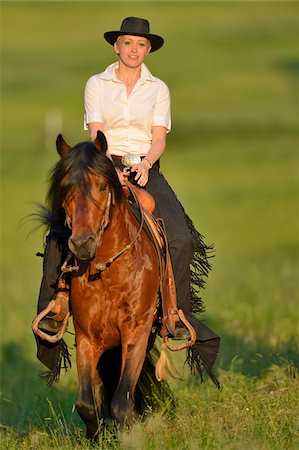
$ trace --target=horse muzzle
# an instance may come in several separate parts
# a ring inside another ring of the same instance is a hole
[[[80,260],[88,260],[94,257],[95,255],[97,243],[97,238],[92,235],[86,236],[88,235],[74,236],[72,235],[69,239],[68,243],[70,251]]]

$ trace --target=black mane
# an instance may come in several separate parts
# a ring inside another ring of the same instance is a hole
[[[111,160],[102,152],[96,149],[95,145],[91,142],[82,142],[73,147],[70,152],[62,156],[60,160],[55,165],[51,171],[49,176],[50,186],[47,195],[47,203],[51,218],[50,223],[64,221],[65,215],[62,206],[64,200],[69,193],[75,188],[79,188],[87,197],[90,192],[90,185],[89,174],[95,174],[103,176],[107,179],[109,186],[113,189],[116,202],[120,202],[122,195],[122,188],[113,164]]]

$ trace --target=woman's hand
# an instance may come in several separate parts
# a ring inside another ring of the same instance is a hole
[[[147,184],[149,176],[150,163],[145,159],[144,159],[138,164],[132,165],[131,172],[136,172],[136,174],[134,178],[139,186],[143,187]]]

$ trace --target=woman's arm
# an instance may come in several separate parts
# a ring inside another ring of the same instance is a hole
[[[88,127],[91,141],[94,141],[97,136],[97,132],[103,130],[103,126],[102,123],[98,122],[92,122],[88,124]],[[116,171],[120,182],[123,186],[125,180],[123,174],[121,170],[117,168],[115,168]],[[110,153],[108,147],[106,153],[106,154],[109,159],[112,160],[112,157]]]
[[[92,141],[94,141],[96,139],[97,135],[97,131],[103,131],[103,124],[99,122],[90,122],[92,123],[88,123],[88,128],[91,142]]]
[[[137,179],[137,184],[143,187],[147,184],[150,169],[155,162],[160,158],[164,151],[166,146],[166,140],[167,128],[160,126],[154,126],[152,129],[152,143],[151,147],[146,156],[139,164],[135,164],[131,169],[132,172],[136,171],[135,181]]]
[[[99,122],[92,122],[88,124],[88,127],[90,136],[90,140],[93,141],[96,139],[98,130],[99,131],[103,131],[103,124]],[[107,149],[106,154],[112,161],[112,158],[108,148]]]

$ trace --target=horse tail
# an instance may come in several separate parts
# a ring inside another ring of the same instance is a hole
[[[166,347],[167,349],[166,343],[164,343],[163,342],[161,351],[160,356],[156,364],[155,373],[155,375],[158,381],[166,380],[166,375],[168,374],[173,378],[178,379],[180,378],[175,369],[172,365],[166,352]]]
[[[155,411],[162,408],[167,409],[175,406],[176,402],[173,394],[166,380],[158,381],[156,377],[156,366],[160,355],[157,348],[153,347],[150,352],[147,353],[141,374],[136,387],[135,396],[135,407],[138,412],[142,413],[145,411]],[[167,354],[166,357],[168,359]]]

